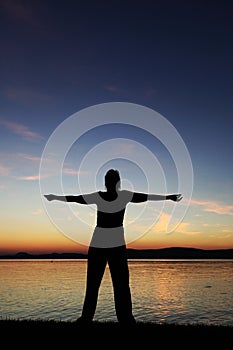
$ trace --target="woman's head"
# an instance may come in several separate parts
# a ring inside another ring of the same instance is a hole
[[[114,169],[109,169],[105,175],[105,186],[107,190],[118,190],[120,187],[120,175],[118,170]]]

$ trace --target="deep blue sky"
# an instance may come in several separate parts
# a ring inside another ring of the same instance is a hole
[[[176,128],[186,144],[192,158],[194,173],[194,195],[201,201],[215,201],[231,206],[233,193],[232,131],[233,127],[233,6],[231,1],[127,1],[31,1],[10,0],[0,2],[0,38],[1,42],[0,67],[0,133],[2,190],[6,187],[11,176],[20,175],[20,168],[16,175],[14,154],[29,154],[39,158],[47,140],[56,127],[64,120],[74,113],[84,108],[105,102],[121,101],[139,104],[153,109],[168,119]],[[28,143],[27,132],[33,132],[33,142]],[[35,167],[34,174],[39,170]]]
[[[127,101],[145,105],[154,109],[170,120],[181,134],[194,156],[198,153],[200,162],[216,164],[215,171],[219,172],[219,166],[230,167],[232,118],[233,37],[232,12],[232,1],[97,1],[19,1],[13,0],[4,2],[1,6],[1,118],[13,120],[27,125],[48,137],[56,125],[76,111],[94,104],[112,101]]]

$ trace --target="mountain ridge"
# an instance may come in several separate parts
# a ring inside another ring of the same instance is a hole
[[[127,257],[130,259],[233,259],[233,249],[220,249],[208,250],[196,248],[176,247],[167,247],[169,248],[151,249],[137,249],[127,248]],[[33,254],[25,252],[19,252],[15,254],[8,254],[0,255],[0,259],[86,259],[88,254],[82,253],[55,253],[57,252],[51,253]]]

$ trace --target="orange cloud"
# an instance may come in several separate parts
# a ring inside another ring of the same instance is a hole
[[[212,212],[221,215],[233,215],[233,205],[226,205],[213,201],[205,201],[191,200],[191,204],[203,207],[203,210],[207,212]]]
[[[32,181],[39,180],[40,178],[40,176],[38,175],[33,175],[29,176],[24,176],[16,177],[16,179],[21,180]]]
[[[162,213],[159,218],[158,222],[154,225],[152,230],[155,230],[157,234],[158,233],[162,233],[166,232],[167,226],[171,218],[171,215],[166,213]],[[191,224],[187,222],[181,222],[178,226],[173,232],[186,234],[193,235],[201,233],[200,231],[195,231],[191,230]]]

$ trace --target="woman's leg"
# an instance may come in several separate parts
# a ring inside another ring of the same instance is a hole
[[[107,261],[105,254],[105,250],[102,248],[96,248],[90,247],[88,251],[88,260],[87,271],[86,286],[86,290],[84,302],[81,319],[84,321],[88,322],[92,321],[94,316],[97,304],[98,294],[102,278],[103,277]]]
[[[113,248],[108,248],[108,262],[112,279],[114,291],[114,295],[116,314],[119,322],[126,324],[131,324],[136,323],[132,313],[132,304],[130,288],[129,283],[129,272],[126,251],[126,247],[124,246]]]

